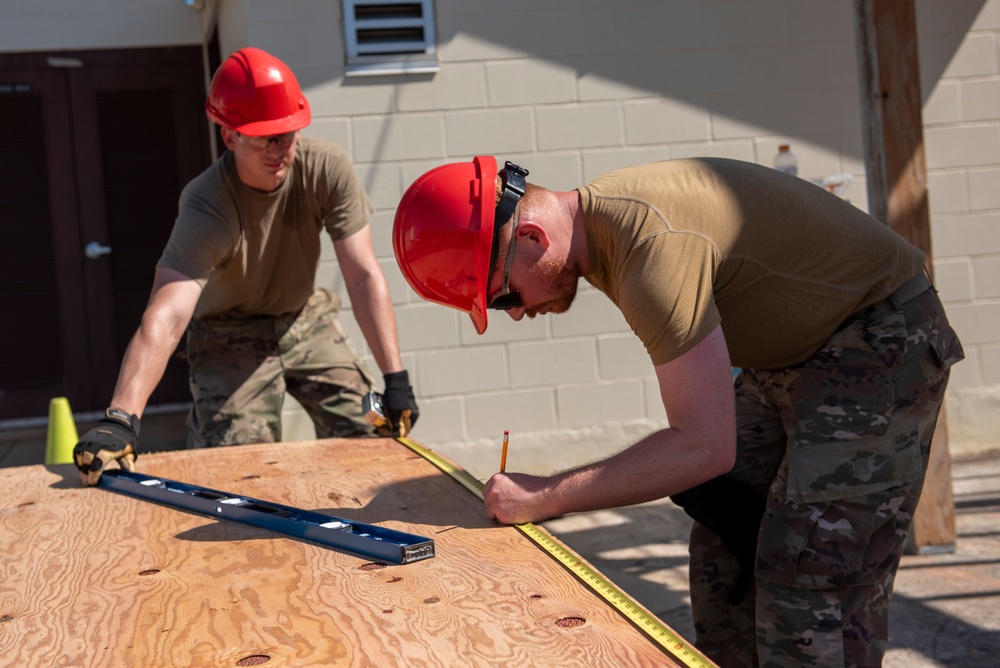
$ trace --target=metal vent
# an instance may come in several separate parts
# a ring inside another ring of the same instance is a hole
[[[438,71],[432,0],[423,0],[412,2],[400,2],[396,0],[342,0],[343,7],[348,76],[411,73],[430,73]]]

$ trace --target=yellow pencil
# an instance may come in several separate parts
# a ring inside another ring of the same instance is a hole
[[[501,473],[505,471],[505,468],[507,453],[509,430],[505,430],[504,432],[502,454],[500,466],[500,471]]]

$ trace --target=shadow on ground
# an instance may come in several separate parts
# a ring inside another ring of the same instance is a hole
[[[1000,664],[1000,519],[1000,452],[952,460],[957,530],[955,551],[936,555],[905,555],[899,570],[890,609],[890,649],[883,664],[887,668],[961,668]],[[690,616],[687,576],[687,543],[690,521],[682,511],[667,500],[619,509],[572,515],[547,522],[543,525],[638,602],[689,641],[695,641]]]

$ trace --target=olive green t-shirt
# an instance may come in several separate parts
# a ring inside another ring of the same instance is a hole
[[[179,202],[179,212],[170,237],[157,266],[171,268],[201,283],[204,288],[193,317],[271,315],[294,312],[301,308],[313,292],[321,247],[321,233],[325,229],[334,241],[348,237],[366,226],[374,208],[358,179],[349,155],[334,143],[301,136],[294,161],[281,187],[268,194],[245,185],[238,177],[233,154],[228,151],[183,189]]]
[[[681,356],[721,323],[733,366],[751,368],[783,368],[803,362],[852,314],[884,298],[922,269],[924,254],[886,226],[840,198],[811,183],[756,164],[726,159],[707,158],[674,160],[622,169],[602,176],[579,189],[591,262],[586,280],[613,299],[657,366]]]

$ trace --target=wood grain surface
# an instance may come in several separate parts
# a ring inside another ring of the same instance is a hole
[[[0,468],[0,666],[392,666],[670,666],[681,665],[516,529],[486,520],[480,500],[422,458],[391,439],[332,440],[260,445],[142,455],[137,463],[140,472],[430,537],[435,540],[436,557],[407,565],[388,564],[239,523],[215,519],[96,488],[83,488],[73,465]]]

